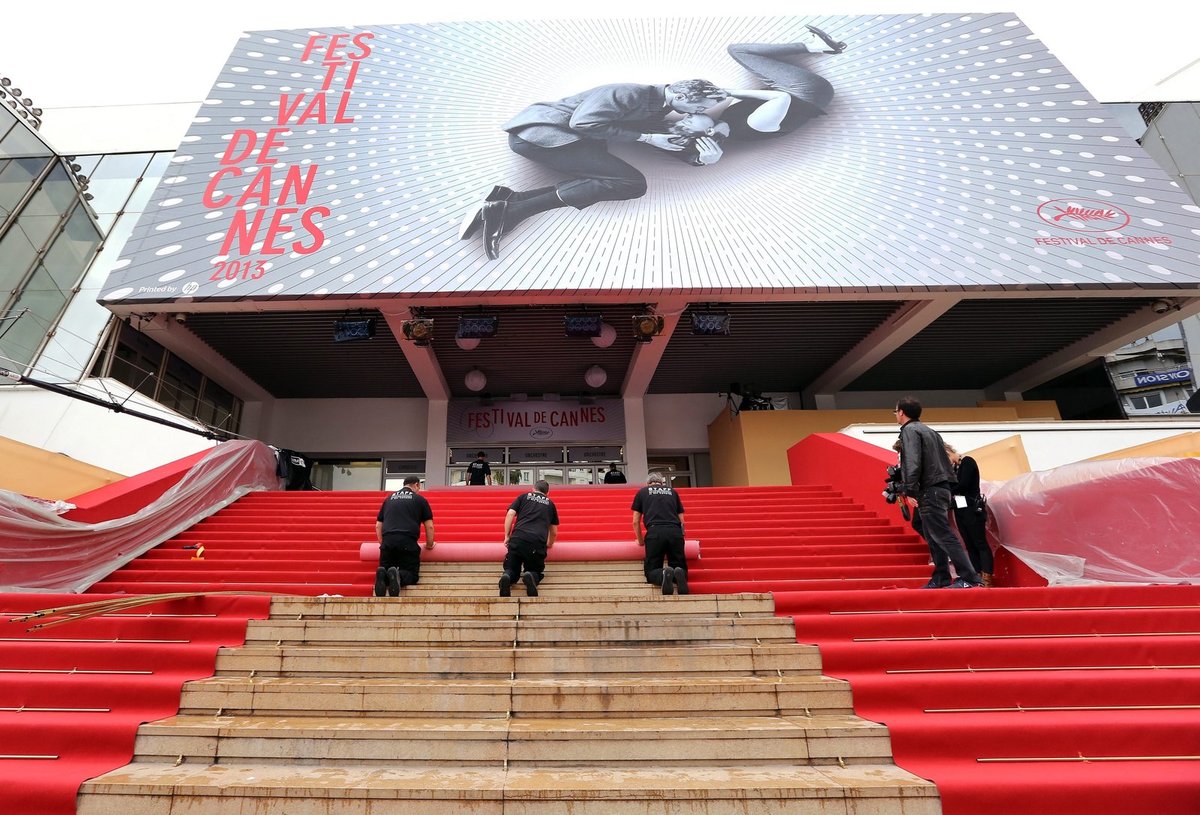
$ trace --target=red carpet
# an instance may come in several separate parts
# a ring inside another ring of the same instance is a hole
[[[97,595],[21,594],[0,594],[0,605],[5,621],[0,641],[0,756],[0,812],[45,815],[74,814],[76,793],[82,781],[125,764],[131,759],[137,725],[177,713],[183,682],[212,674],[217,647],[243,643],[248,618],[265,618],[269,599],[257,597],[211,597],[172,601],[73,622],[28,634],[26,628],[37,623],[16,623],[15,618],[36,610],[105,599]]]
[[[774,591],[779,614],[795,618],[799,641],[820,644],[827,673],[852,681],[858,713],[889,725],[898,764],[939,784],[946,815],[1200,813],[1200,587],[917,590],[928,578],[925,547],[881,501],[871,512],[825,487],[684,490],[688,537],[701,539],[702,560],[690,564],[693,592]],[[153,671],[152,675],[0,674],[4,707],[110,707],[112,713],[0,713],[7,751],[65,756],[63,760],[3,760],[0,812],[70,813],[79,781],[128,761],[136,723],[175,713],[182,681],[211,672],[216,645],[241,642],[245,618],[265,615],[266,600],[209,598],[186,607],[215,617],[100,618],[51,629],[40,637],[181,640],[185,643],[4,643],[4,669],[107,667]],[[368,596],[374,565],[358,559],[359,543],[373,539],[374,517],[384,493],[254,493],[109,576],[94,589],[107,594],[218,590]],[[498,541],[506,507],[518,490],[429,490],[439,542]],[[631,489],[556,489],[563,541],[629,539]],[[3,604],[10,613],[85,599],[9,594]],[[204,560],[192,560],[195,545],[204,545]]]

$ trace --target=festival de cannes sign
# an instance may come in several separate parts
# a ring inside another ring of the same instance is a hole
[[[110,304],[483,294],[520,297],[536,292],[629,293],[872,291],[907,289],[1200,285],[1195,206],[1015,16],[1001,14],[558,20],[456,23],[248,33],[230,55],[100,296]]]

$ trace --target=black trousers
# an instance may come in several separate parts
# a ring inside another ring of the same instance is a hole
[[[536,583],[540,583],[544,577],[545,561],[548,551],[547,542],[543,540],[539,542],[510,536],[507,546],[507,553],[503,563],[503,570],[513,583],[519,582],[523,570],[533,574]]]
[[[992,573],[994,569],[994,561],[992,552],[986,538],[986,513],[977,511],[973,506],[962,508],[955,507],[954,512],[956,524],[966,546],[970,560],[976,571]]]
[[[952,562],[959,578],[971,582],[979,582],[978,574],[972,565],[964,545],[951,526],[949,520],[951,493],[949,488],[942,486],[932,486],[924,489],[919,498],[920,515],[923,534],[928,542],[935,561],[934,579],[940,581],[943,576],[948,578],[948,572],[939,554]]]
[[[521,139],[518,135],[509,134],[509,146],[512,151],[523,157],[575,178],[571,181],[560,182],[554,186],[558,197],[569,206],[580,210],[600,201],[635,199],[646,195],[647,185],[644,175],[631,165],[607,152],[607,142],[595,139],[585,139],[556,147],[543,147]]]
[[[685,544],[682,530],[675,526],[663,525],[649,528],[645,534],[645,547],[644,570],[647,582],[656,585],[662,585],[663,561],[665,555],[669,569],[682,568],[686,575],[687,567],[685,555]]]
[[[385,534],[380,549],[380,566],[384,568],[397,567],[401,586],[412,585],[418,583],[420,568],[420,547],[416,539],[410,537],[391,534]]]

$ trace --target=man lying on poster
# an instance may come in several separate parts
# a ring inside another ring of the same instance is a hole
[[[459,236],[465,240],[480,231],[487,256],[494,261],[499,257],[500,239],[523,221],[539,213],[569,206],[581,210],[598,202],[641,198],[648,191],[644,174],[608,151],[608,142],[642,142],[699,166],[717,163],[723,154],[722,140],[747,141],[787,134],[824,112],[833,96],[832,84],[814,72],[786,61],[784,57],[815,53],[840,54],[846,46],[814,26],[807,26],[810,35],[804,41],[785,44],[736,44],[727,49],[731,57],[769,86],[764,89],[724,90],[701,78],[661,85],[608,84],[559,100],[532,104],[504,125],[513,152],[573,178],[548,187],[519,191],[500,185],[494,186],[481,205],[468,213]],[[729,99],[733,100],[717,118],[712,112]],[[684,116],[670,125],[665,119],[674,112]]]
[[[786,59],[807,54],[841,54],[846,48],[846,44],[835,40],[823,31],[813,26],[807,26],[812,36],[804,41],[785,44],[748,43],[730,45],[727,50],[730,56],[768,86],[764,89],[725,89],[732,102],[720,112],[695,113],[685,115],[671,124],[672,141],[685,148],[679,157],[698,166],[717,163],[729,145],[768,139],[793,132],[811,120],[823,115],[833,98],[834,90],[828,80],[809,69],[790,62]]]
[[[694,79],[663,85],[614,84],[599,86],[563,99],[532,104],[504,125],[512,152],[574,178],[540,189],[516,191],[504,186],[494,187],[480,207],[469,213],[459,236],[466,240],[482,227],[483,242],[489,259],[498,258],[500,238],[525,219],[548,210],[569,206],[581,210],[600,201],[636,199],[646,194],[646,179],[639,170],[608,152],[608,142],[643,142],[662,150],[680,152],[685,146],[671,143],[664,119],[671,113],[699,113],[726,99],[726,94],[708,80]]]

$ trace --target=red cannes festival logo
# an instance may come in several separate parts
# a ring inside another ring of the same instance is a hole
[[[1119,230],[1128,225],[1131,219],[1126,211],[1107,202],[1090,199],[1055,199],[1041,204],[1037,210],[1038,216],[1047,223],[1059,228],[1079,232],[1105,232]]]

